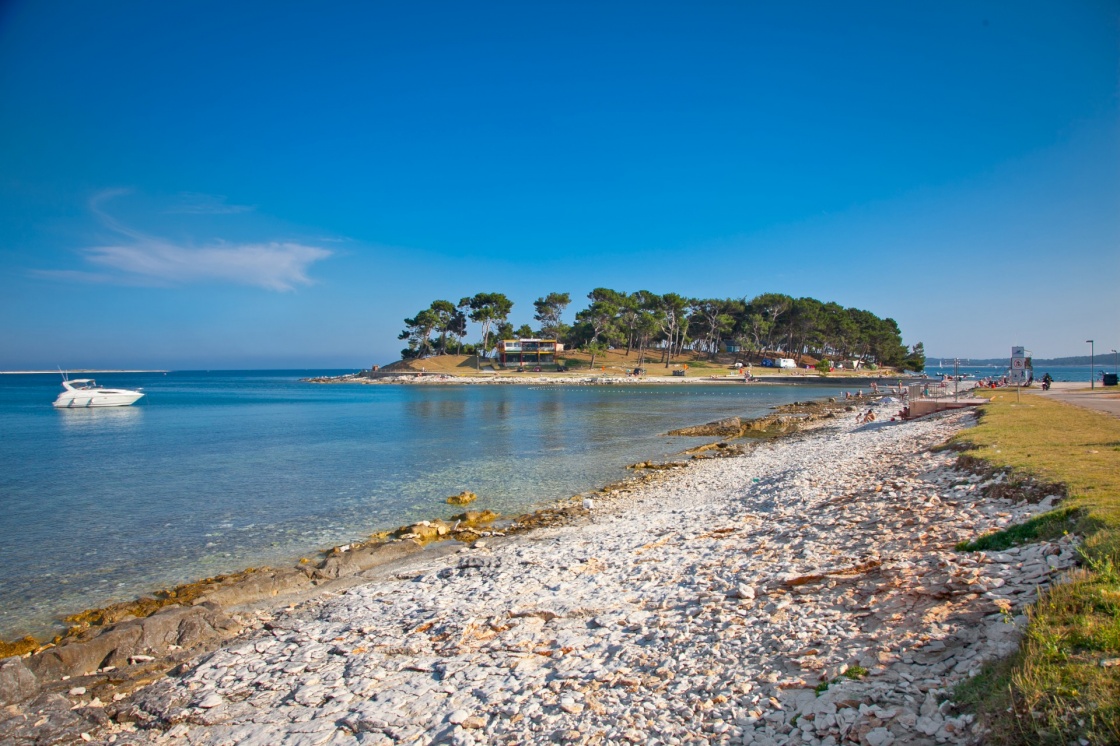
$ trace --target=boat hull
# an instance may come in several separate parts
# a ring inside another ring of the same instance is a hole
[[[65,392],[59,396],[53,404],[54,408],[64,408],[71,409],[127,406],[131,405],[143,397],[143,393],[131,391],[85,391]]]

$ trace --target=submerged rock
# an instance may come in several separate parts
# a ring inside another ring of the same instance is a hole
[[[738,417],[730,417],[702,425],[678,429],[670,431],[668,435],[673,436],[694,437],[717,436],[738,436],[742,429],[742,420]]]
[[[467,511],[463,513],[452,517],[450,520],[457,522],[459,526],[475,527],[489,524],[498,518],[499,514],[493,511],[487,510],[481,511]]]
[[[477,500],[478,494],[465,490],[457,495],[450,496],[446,499],[446,503],[453,505],[467,505]]]
[[[626,468],[634,470],[668,470],[682,468],[688,465],[683,462],[656,462],[647,460],[630,465]]]

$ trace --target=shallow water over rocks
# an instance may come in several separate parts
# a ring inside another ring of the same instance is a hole
[[[460,512],[446,498],[466,490],[479,494],[472,507],[511,515],[625,477],[625,466],[644,459],[663,459],[706,439],[664,437],[666,431],[729,416],[758,417],[771,407],[811,395],[834,395],[832,388],[723,386],[530,387],[524,386],[324,386],[299,382],[309,371],[98,375],[104,385],[144,389],[146,396],[136,407],[59,412],[50,406],[58,390],[58,375],[0,376],[0,537],[0,563],[0,638],[52,633],[56,617],[206,577],[264,564],[285,566],[316,549],[362,539],[375,531]]]

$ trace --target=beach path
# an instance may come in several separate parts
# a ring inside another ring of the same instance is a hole
[[[1055,382],[1050,390],[1045,392],[1031,390],[1038,395],[1044,396],[1073,405],[1106,413],[1116,417],[1120,417],[1120,388],[1114,387],[1102,387],[1099,383],[1095,389],[1088,388],[1085,383],[1063,383]]]

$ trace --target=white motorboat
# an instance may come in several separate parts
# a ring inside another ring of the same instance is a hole
[[[80,379],[68,380],[64,377],[62,384],[64,390],[52,404],[57,408],[79,408],[129,406],[144,396],[143,392],[124,389],[115,389],[99,387],[94,379]]]

